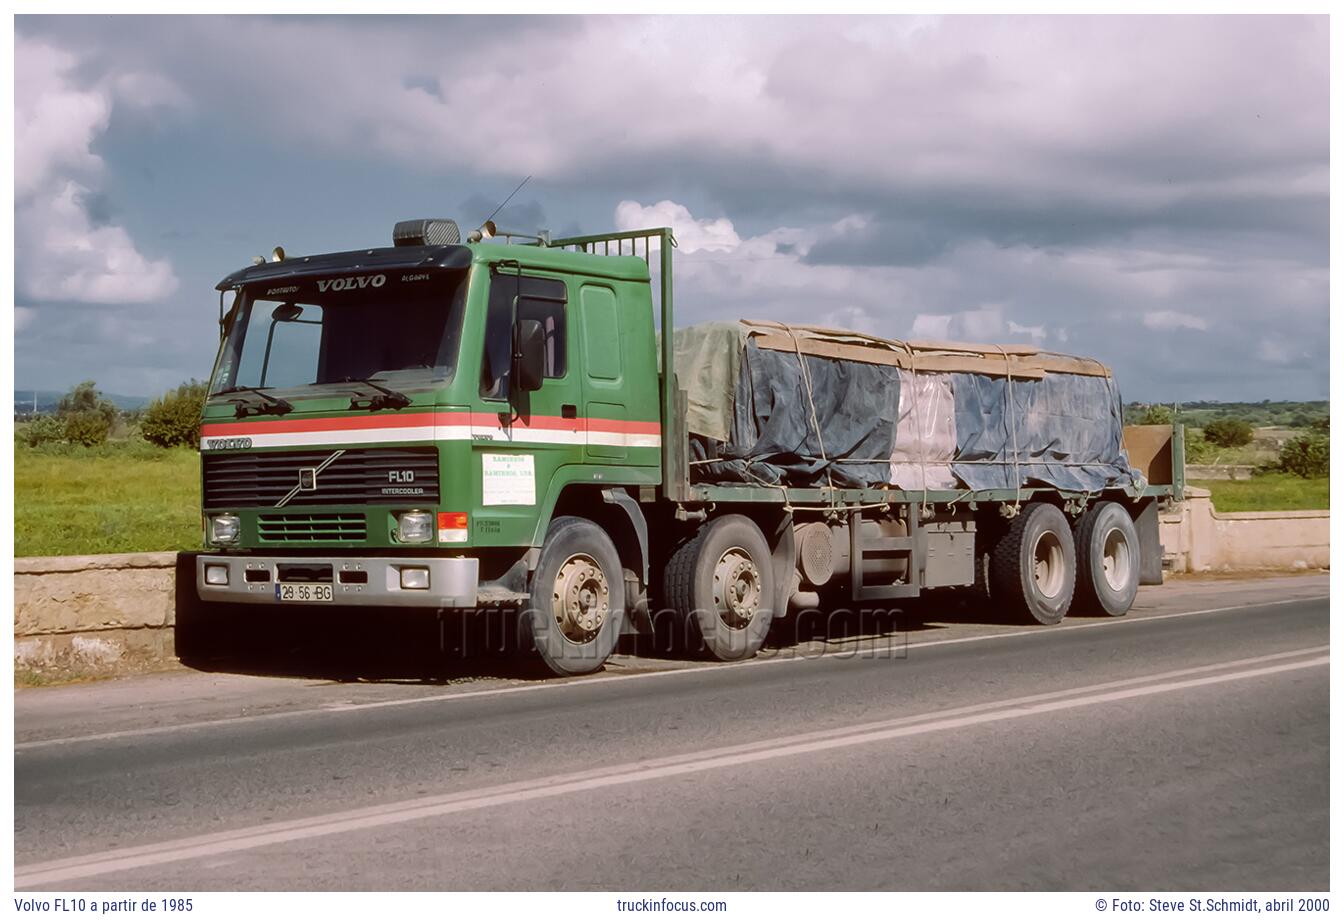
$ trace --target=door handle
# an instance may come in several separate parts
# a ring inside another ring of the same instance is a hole
[[[561,409],[561,417],[567,419],[573,419],[577,418],[577,409],[575,404],[562,404]]]

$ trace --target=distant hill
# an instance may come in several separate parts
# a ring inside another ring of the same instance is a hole
[[[122,411],[130,411],[143,408],[151,401],[149,397],[131,396],[102,392],[103,397],[110,401]],[[38,414],[51,413],[55,411],[61,398],[69,391],[35,390]],[[14,409],[15,415],[28,415],[33,413],[34,399],[34,390],[16,387]]]

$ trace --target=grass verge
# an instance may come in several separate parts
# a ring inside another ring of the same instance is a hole
[[[1289,473],[1266,473],[1245,481],[1224,481],[1214,480],[1192,481],[1188,484],[1210,490],[1214,508],[1221,512],[1303,510],[1329,510],[1329,479],[1305,479]]]
[[[199,454],[192,449],[142,449],[138,444],[121,450],[110,444],[96,449],[66,448],[61,452],[15,447],[15,556],[71,555],[192,549],[200,546]]]

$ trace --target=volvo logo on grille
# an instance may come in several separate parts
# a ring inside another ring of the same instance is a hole
[[[298,482],[274,507],[282,507],[288,503],[301,491],[311,492],[316,491],[318,482],[318,474],[346,452],[342,449],[334,452],[321,463],[315,467],[303,467],[298,470]]]
[[[237,450],[250,449],[253,445],[252,439],[247,437],[239,438],[207,438],[202,441],[202,450]]]

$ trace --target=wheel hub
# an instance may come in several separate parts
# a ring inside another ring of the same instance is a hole
[[[1130,580],[1131,564],[1130,546],[1123,532],[1118,528],[1114,528],[1105,535],[1102,548],[1102,565],[1104,578],[1109,586],[1117,592],[1124,591]]]
[[[751,622],[761,606],[761,573],[746,551],[738,547],[732,547],[724,553],[716,565],[714,573],[714,600],[718,614],[725,624],[732,628],[743,628]]]
[[[1065,578],[1065,563],[1063,545],[1056,534],[1047,531],[1038,537],[1033,550],[1033,573],[1038,590],[1047,598],[1053,598],[1059,595],[1063,589]]]
[[[553,611],[558,624],[567,638],[577,642],[587,642],[600,631],[610,613],[609,586],[606,577],[595,560],[584,554],[577,554],[568,558],[557,571],[553,587]]]

